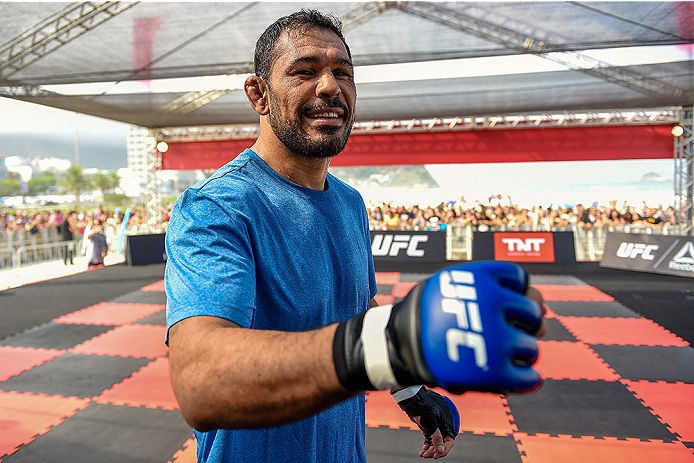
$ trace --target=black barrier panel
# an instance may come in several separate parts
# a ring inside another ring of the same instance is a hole
[[[694,278],[694,237],[656,235],[647,235],[624,233],[608,233],[600,266],[604,267],[673,275]]]
[[[516,262],[576,263],[574,237],[573,232],[474,232],[472,243],[472,260],[500,260]]]
[[[131,265],[146,265],[166,262],[165,239],[165,234],[151,234],[149,235],[133,235],[127,237],[127,262]]]
[[[472,260],[494,260],[494,232],[473,232],[472,249]]]
[[[553,232],[554,240],[555,263],[576,263],[576,255],[574,233],[572,232]]]
[[[371,231],[372,251],[375,261],[425,262],[446,262],[446,231]]]

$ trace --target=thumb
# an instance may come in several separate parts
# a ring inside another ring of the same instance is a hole
[[[433,435],[431,436],[432,442],[432,444],[435,450],[440,453],[445,451],[444,442],[444,440],[442,435],[440,429],[437,429]]]

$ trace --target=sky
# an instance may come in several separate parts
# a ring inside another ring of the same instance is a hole
[[[70,160],[75,165],[78,152],[81,165],[86,168],[94,168],[112,170],[127,166],[126,139],[129,125],[126,124],[36,104],[0,97],[0,156],[19,156],[24,157],[39,156],[44,158],[51,157]]]
[[[611,200],[628,201],[631,205],[640,203],[671,205],[674,199],[673,179],[674,160],[563,162],[547,163],[452,165],[427,166],[441,187],[434,191],[411,190],[361,191],[367,201],[381,198],[404,203],[421,202],[422,197],[433,203],[457,199],[461,196],[483,200],[494,194],[510,195],[519,204],[545,204],[606,203]],[[126,146],[127,124],[43,106],[0,97],[0,156],[27,156],[55,157],[76,162],[78,139],[80,163],[83,167],[113,170],[127,166]],[[439,77],[497,75],[512,72],[550,72],[563,69],[557,63],[528,55],[432,62],[425,66],[407,64],[356,68],[356,82],[378,82],[396,75],[405,80],[428,78],[421,72],[432,72]],[[196,90],[196,84],[206,88],[222,81],[225,87],[238,85],[243,79],[224,76],[190,79],[174,79],[152,82],[147,86],[133,82],[45,86],[49,90],[69,94],[98,94],[107,89],[109,93],[135,93],[143,91],[175,91],[183,84],[189,91]],[[692,59],[692,48],[672,47],[636,47],[629,49],[591,51],[591,57],[620,65],[684,59]],[[646,174],[657,180],[643,181]]]

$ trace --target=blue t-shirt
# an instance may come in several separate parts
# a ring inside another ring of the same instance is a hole
[[[167,301],[167,329],[180,320],[199,315],[223,317],[245,328],[302,331],[346,320],[366,309],[377,292],[366,210],[362,198],[355,190],[328,173],[326,191],[316,191],[293,183],[280,176],[251,150],[246,150],[235,159],[204,180],[184,192],[174,206],[166,235],[167,264],[165,277]],[[253,430],[218,430],[206,433],[197,433],[199,462],[365,462],[364,441],[364,396],[358,396],[313,416],[284,426]]]

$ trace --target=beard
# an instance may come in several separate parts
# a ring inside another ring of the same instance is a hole
[[[300,109],[297,117],[292,120],[284,114],[279,104],[271,94],[269,101],[270,109],[268,120],[273,131],[280,141],[292,151],[296,153],[307,157],[322,158],[334,157],[344,149],[349,138],[354,122],[354,115],[339,98],[325,99],[323,104],[307,106]],[[328,107],[338,107],[344,110],[344,117],[349,117],[347,126],[320,126],[314,127],[320,134],[311,138],[301,127],[301,121],[306,113]]]

